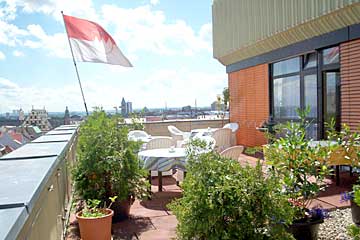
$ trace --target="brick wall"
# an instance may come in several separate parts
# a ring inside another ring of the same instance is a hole
[[[349,125],[352,130],[356,130],[360,123],[360,39],[351,41],[341,44],[340,48],[341,78],[341,123],[345,123]]]
[[[244,69],[236,72],[230,73],[228,79],[229,83],[230,103],[230,122],[237,122],[240,127],[237,133],[237,144],[248,146],[257,146],[267,143],[263,133],[259,132],[256,127],[260,126],[262,122],[268,119],[269,113],[269,99],[268,86],[269,82],[268,75],[268,64],[264,64]]]

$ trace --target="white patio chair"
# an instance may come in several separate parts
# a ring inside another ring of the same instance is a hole
[[[244,150],[244,146],[238,145],[239,146],[234,146],[226,149],[219,154],[222,156],[228,158],[230,158],[234,160],[238,161],[240,156],[243,152]]]
[[[215,130],[212,135],[212,136],[215,140],[216,143],[215,148],[216,151],[221,152],[231,146],[231,133],[232,133],[231,129],[225,128],[222,128]]]
[[[231,129],[232,132],[231,137],[231,146],[235,146],[236,144],[236,133],[239,128],[239,127],[238,123],[227,123],[229,124],[225,124],[223,127],[223,128],[227,128]]]
[[[168,129],[173,140],[175,145],[178,145],[178,143],[189,138],[190,137],[190,133],[186,132],[184,132],[180,130],[174,126],[170,125],[169,127],[168,125]]]
[[[146,150],[156,149],[167,148],[174,146],[174,145],[173,141],[171,137],[157,137],[155,138],[150,140],[146,145]],[[171,169],[170,171],[162,172],[162,176],[170,176],[174,173],[173,172]],[[151,171],[151,176],[154,177],[158,176],[158,172],[156,171]]]
[[[140,130],[133,130],[128,133],[128,139],[131,140],[136,140],[144,138],[148,138],[151,136],[144,131]]]
[[[224,125],[223,128],[227,128],[231,129],[231,130],[233,133],[237,131],[239,127],[238,123],[228,123]]]
[[[151,139],[146,145],[146,150],[154,149],[169,148],[172,146],[174,146],[174,144],[172,140],[172,138],[168,137],[156,137],[158,138]]]

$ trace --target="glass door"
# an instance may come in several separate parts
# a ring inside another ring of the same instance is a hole
[[[327,130],[326,123],[330,123],[335,120],[335,129],[340,132],[340,75],[339,71],[327,71],[323,73],[323,83],[324,89],[323,98],[324,96],[323,105],[323,116],[324,122],[323,126],[324,132],[324,136],[326,139],[326,132]]]

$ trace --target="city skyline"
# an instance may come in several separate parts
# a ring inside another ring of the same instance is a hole
[[[33,105],[37,108],[45,106],[49,112],[62,112],[67,105],[71,111],[84,111],[81,95],[77,81],[61,16],[60,10],[67,14],[98,22],[113,36],[119,47],[134,65],[131,69],[111,65],[90,63],[78,63],[79,70],[89,111],[96,106],[102,106],[105,110],[121,104],[121,98],[131,99],[135,110],[143,107],[154,108],[161,108],[166,102],[168,106],[180,107],[193,104],[196,98],[198,106],[208,106],[227,85],[227,78],[224,67],[212,57],[211,36],[211,0],[191,2],[193,9],[202,9],[195,15],[188,12],[188,4],[176,5],[172,2],[163,0],[137,1],[101,1],[81,0],[69,5],[69,1],[48,1],[23,3],[10,1],[0,1],[0,23],[3,27],[0,30],[0,112],[10,112],[21,107],[26,113]]]

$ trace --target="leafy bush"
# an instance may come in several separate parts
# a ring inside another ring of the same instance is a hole
[[[106,207],[105,203],[103,208],[99,207],[99,206],[101,202],[100,200],[92,199],[87,200],[85,205],[81,213],[82,218],[83,217],[90,218],[98,218],[107,215],[106,208],[111,208],[111,206],[115,201],[117,197],[118,196],[113,197],[108,199],[111,201],[109,205],[107,206]]]
[[[183,190],[183,197],[172,202],[169,206],[176,216],[179,222],[177,229],[177,234],[180,239],[284,239],[291,238],[286,232],[283,225],[292,221],[292,210],[286,196],[282,195],[281,190],[281,186],[275,177],[272,176],[264,177],[259,163],[256,168],[246,167],[244,168],[236,161],[222,157],[216,153],[212,152],[200,154],[189,153],[188,171],[182,186]]]
[[[118,196],[119,200],[123,200],[132,197],[141,197],[146,195],[147,191],[146,171],[139,168],[139,163],[136,154],[140,147],[139,143],[127,140],[128,128],[124,125],[120,126],[119,123],[123,120],[116,116],[111,118],[106,116],[106,113],[100,109],[96,109],[81,126],[79,132],[79,139],[77,149],[77,162],[73,170],[73,178],[75,182],[75,188],[80,197],[84,199],[97,199],[103,202],[108,201],[109,197]]]
[[[347,227],[347,233],[355,240],[360,240],[360,228],[354,224]]]
[[[299,122],[289,122],[279,128],[282,134],[276,134],[281,137],[271,139],[272,143],[267,146],[265,153],[267,163],[272,166],[272,174],[278,177],[284,186],[284,192],[289,198],[296,213],[296,219],[302,219],[309,216],[309,206],[312,200],[319,192],[325,188],[324,178],[328,173],[327,163],[332,146],[326,147],[311,144],[311,140],[306,137],[306,129],[309,124],[305,119],[306,113],[299,111],[300,118]]]

